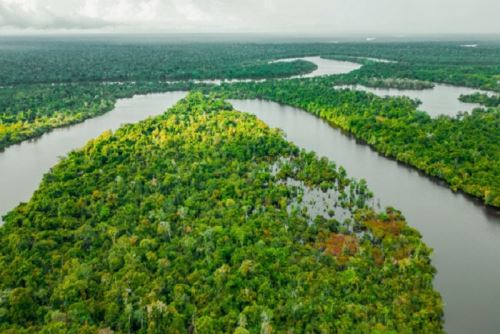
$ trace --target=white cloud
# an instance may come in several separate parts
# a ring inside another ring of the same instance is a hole
[[[463,1],[449,0],[271,0],[0,0],[0,31],[7,29],[57,30],[67,29],[133,32],[271,32],[306,33],[343,33],[362,32],[371,34],[384,33],[398,34],[417,33],[474,33],[479,32],[500,33],[500,22],[497,17],[500,10],[500,2],[493,0],[467,0]]]
[[[81,17],[86,17],[103,20],[103,21],[116,24],[127,24],[145,22],[156,19],[158,12],[160,0],[145,0],[141,1],[125,0],[114,1],[92,0],[85,0],[78,13]]]
[[[127,26],[148,22],[155,20],[159,12],[160,0],[55,0],[0,0],[0,27],[28,28],[49,29],[86,29],[120,25]]]
[[[57,2],[54,5],[50,0],[45,3],[38,0],[0,0],[0,27],[31,28],[43,29],[52,28],[62,28],[66,29],[71,28],[85,29],[102,27],[107,24],[100,19],[82,16],[70,11],[59,12]]]
[[[206,21],[210,19],[209,15],[205,12],[192,1],[190,0],[172,0],[173,6],[180,15],[185,19],[189,21]]]

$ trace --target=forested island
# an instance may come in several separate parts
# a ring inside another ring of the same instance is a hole
[[[364,184],[348,178],[342,168],[288,143],[279,131],[270,129],[255,117],[234,111],[224,100],[193,93],[162,116],[122,127],[115,133],[106,133],[71,154],[47,174],[32,200],[7,215],[5,225],[0,230],[0,292],[0,329],[6,333],[92,333],[99,331],[159,333],[284,332],[292,330],[298,332],[442,332],[442,301],[431,285],[435,270],[430,263],[430,251],[422,242],[419,233],[407,226],[402,215],[391,207],[380,213],[371,206],[370,193]],[[328,215],[311,217],[301,202],[302,193],[314,187],[332,195]],[[290,186],[290,180],[299,181],[303,186]]]

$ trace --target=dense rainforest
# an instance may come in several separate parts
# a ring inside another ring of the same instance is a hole
[[[500,92],[500,42],[482,42],[475,48],[462,47],[466,42],[428,42],[394,43],[352,44],[347,43],[330,54],[321,53],[323,57],[328,58],[352,61],[365,64],[359,71],[353,72],[350,78],[352,83],[358,83],[369,78],[402,78],[418,80],[428,82],[436,82],[478,88]]]
[[[88,41],[67,41],[49,40],[35,42],[31,40],[26,41],[17,39],[3,42],[4,47],[0,49],[0,82],[4,85],[35,83],[90,82],[104,82],[156,81],[202,79],[230,79],[286,77],[310,72],[316,68],[314,64],[305,61],[283,62],[270,62],[276,59],[302,54],[306,49],[298,45],[292,46],[265,44],[220,43],[120,43]]]
[[[481,199],[488,205],[500,207],[500,108],[477,109],[470,113],[462,113],[455,117],[442,116],[432,119],[427,113],[416,110],[416,102],[406,98],[381,98],[369,93],[334,88],[335,78],[318,78],[309,80],[270,81],[259,83],[242,83],[222,86],[219,90],[231,98],[255,98],[266,99],[302,108],[326,120],[332,125],[353,134],[357,138],[369,144],[382,154],[413,166],[430,175],[446,181],[454,191],[460,190]]]
[[[25,85],[0,89],[0,151],[13,144],[21,142],[27,139],[35,138],[55,128],[78,123],[86,119],[100,115],[113,109],[118,98],[129,98],[136,94],[140,94],[193,89],[204,85],[187,82],[172,83],[160,82],[137,82],[135,83],[111,84],[71,84],[49,85]]]
[[[3,38],[0,50],[0,122],[0,150],[24,140],[37,137],[53,128],[73,124],[104,113],[112,109],[117,99],[139,94],[177,90],[189,90],[204,86],[206,92],[211,85],[197,83],[194,79],[274,78],[308,72],[314,69],[315,65],[306,61],[269,63],[274,59],[314,55],[363,63],[363,67],[353,72],[324,79],[226,85],[224,89],[235,96],[260,97],[305,108],[367,142],[382,153],[414,166],[428,174],[447,181],[454,190],[460,190],[480,198],[490,205],[500,206],[499,138],[498,96],[479,94],[461,97],[462,101],[480,103],[489,109],[461,115],[455,118],[441,117],[431,120],[426,114],[415,111],[415,103],[396,99],[382,99],[362,93],[333,90],[332,85],[359,84],[374,87],[410,89],[427,89],[439,82],[498,90],[500,70],[500,43],[483,42],[476,48],[463,48],[459,42],[366,43],[238,43],[234,42],[214,43],[189,43],[153,41],[101,41],[93,39],[74,41],[61,41],[49,38],[41,41],[19,38]],[[167,80],[190,80],[173,82]]]
[[[432,284],[435,270],[430,263],[430,253],[418,232],[407,226],[401,213],[391,207],[381,212],[373,208],[371,195],[364,182],[349,179],[343,169],[287,142],[279,130],[272,130],[254,116],[235,111],[224,100],[192,92],[188,97],[161,116],[105,133],[65,158],[48,173],[31,200],[8,214],[0,231],[0,329],[4,333],[285,333],[442,333],[442,301]],[[315,189],[325,196],[325,214],[311,216],[303,199],[306,193]]]
[[[433,81],[497,90],[500,72],[500,44],[486,42],[479,48],[464,48],[457,42],[371,43],[275,43],[199,42],[195,43],[164,41],[160,38],[130,41],[119,39],[103,40],[88,38],[77,40],[14,38],[2,37],[0,41],[0,150],[8,146],[40,135],[54,128],[79,122],[111,110],[117,98],[129,97],[135,94],[166,91],[179,89],[190,90],[196,85],[192,82],[167,82],[173,80],[238,79],[287,77],[313,71],[317,66],[307,61],[283,62],[271,62],[275,59],[315,55],[359,62],[365,65],[361,69],[337,78],[336,84],[360,84],[372,87],[411,89],[427,89],[433,87]]]
[[[232,79],[288,76],[311,71],[316,65],[305,61],[270,63],[274,59],[321,54],[323,57],[354,61],[364,64],[362,68],[347,74],[314,80],[269,82],[265,83],[236,84],[223,88],[235,96],[260,97],[305,108],[367,142],[383,154],[414,166],[449,183],[454,190],[460,190],[482,199],[489,205],[500,206],[499,138],[498,97],[479,94],[461,97],[462,101],[480,103],[489,109],[476,111],[453,118],[443,117],[431,120],[426,114],[415,111],[415,103],[408,101],[404,104],[397,99],[381,99],[362,93],[333,90],[332,85],[359,84],[375,87],[410,89],[430,89],[435,81],[498,90],[500,58],[500,45],[486,41],[476,48],[463,48],[459,42],[369,43],[218,43],[178,43],[155,41],[102,41],[91,39],[75,41],[61,41],[49,38],[41,41],[19,38],[2,38],[0,53],[0,150],[27,139],[35,138],[57,127],[73,124],[104,113],[112,109],[117,99],[139,94],[205,87],[205,91],[212,87],[192,80],[213,78]],[[189,79],[189,81],[167,81]]]
[[[307,56],[320,56],[359,62],[366,65],[355,73],[355,77],[366,79],[370,77],[383,78],[404,78],[474,87],[500,91],[500,43],[483,41],[477,48],[465,48],[461,46],[464,42],[381,42],[377,43],[355,42],[336,43],[320,42],[311,43],[275,42],[182,42],[153,37],[134,40],[127,40],[110,38],[103,40],[89,38],[75,39],[52,38],[40,39],[0,37],[0,85],[36,83],[74,82],[183,80],[194,79],[224,79],[285,77],[310,71],[312,64],[302,61],[286,63],[269,63],[274,59]],[[372,58],[388,60],[383,63]]]

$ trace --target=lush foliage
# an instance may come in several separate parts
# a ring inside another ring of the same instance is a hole
[[[355,61],[365,64],[363,68],[351,74],[352,81],[363,80],[370,78],[404,78],[421,80],[429,82],[438,82],[461,86],[475,87],[489,90],[500,91],[500,44],[496,43],[483,41],[475,48],[467,48],[462,46],[462,42],[429,42],[344,44],[329,55],[322,53],[325,58],[330,58]],[[368,57],[389,60],[390,62],[371,61],[362,57]]]
[[[421,90],[434,88],[435,86],[433,83],[425,81],[402,78],[388,78],[366,77],[357,77],[353,75],[346,75],[336,80],[338,85],[362,85],[368,87],[383,88],[390,89],[413,90]]]
[[[0,88],[0,150],[8,146],[40,135],[56,127],[72,124],[111,110],[117,98],[129,97],[133,94],[193,88],[193,83],[168,83],[167,80],[258,78],[286,77],[312,71],[316,65],[306,61],[286,62],[269,62],[276,59],[315,55],[359,62],[365,65],[361,69],[336,78],[336,84],[360,84],[373,87],[408,89],[424,89],[432,87],[431,81],[499,90],[500,45],[493,43],[483,43],[477,48],[462,48],[459,42],[433,43],[259,43],[214,42],[200,43],[173,41],[150,37],[141,39],[115,39],[84,38],[69,40],[50,38],[5,38],[0,39],[0,85],[5,87]],[[390,62],[376,61],[368,57],[385,58]],[[67,86],[53,85],[62,82],[67,83],[78,82]]]
[[[466,42],[345,43],[313,43],[217,42],[190,42],[170,40],[161,36],[138,38],[85,38],[66,40],[62,38],[33,39],[27,38],[2,38],[0,52],[0,85],[36,83],[107,81],[144,81],[231,78],[255,78],[288,77],[296,74],[310,72],[314,65],[308,62],[268,63],[274,59],[316,55],[359,62],[365,65],[362,69],[353,73],[354,78],[365,80],[369,78],[404,78],[474,87],[500,91],[500,44],[491,42],[481,42],[477,48],[465,48],[460,45]],[[390,60],[390,62],[372,61],[369,57]]]
[[[109,81],[113,82],[182,80],[197,79],[227,79],[286,77],[310,72],[316,68],[314,64],[304,61],[269,63],[274,59],[294,56],[297,52],[304,53],[308,50],[299,44],[294,46],[265,44],[237,43],[177,43],[158,41],[147,43],[136,41],[102,41],[90,39],[60,41],[59,39],[35,40],[16,39],[2,41],[4,47],[0,49],[0,81],[1,85],[36,83],[85,82],[98,82]]]
[[[445,180],[453,190],[460,190],[482,199],[487,204],[500,207],[500,109],[483,110],[479,109],[452,118],[443,116],[434,119],[425,113],[417,111],[414,102],[406,98],[381,98],[369,93],[347,90],[334,90],[332,81],[336,79],[323,78],[305,81],[293,80],[258,83],[245,83],[224,86],[222,90],[232,97],[261,98],[300,107],[328,121],[333,125],[353,134],[370,145],[383,154],[413,166],[432,176]]]
[[[116,99],[131,97],[135,94],[142,94],[178,90],[187,90],[193,87],[194,83],[166,83],[150,82],[146,83],[118,84],[72,84],[50,85],[32,85],[11,87],[0,89],[0,150],[10,145],[29,139],[37,137],[55,128],[70,125],[100,115],[113,109],[115,105]]]
[[[195,82],[168,82],[170,80],[257,78],[286,77],[310,72],[317,68],[313,63],[302,61],[269,63],[273,59],[293,55],[300,47],[289,48],[281,46],[228,43],[165,43],[158,41],[152,43],[91,40],[61,41],[55,39],[35,40],[19,38],[11,39],[3,39],[0,51],[0,87],[0,120],[0,150],[27,139],[35,138],[55,128],[72,124],[103,114],[113,108],[117,98],[130,97],[135,94],[191,89]]]
[[[461,95],[459,99],[463,102],[470,103],[477,103],[483,105],[487,107],[499,107],[500,105],[500,95],[491,95],[479,93],[473,93],[475,94],[465,95]]]
[[[431,285],[435,270],[430,264],[429,251],[416,231],[408,227],[400,213],[392,208],[377,214],[370,206],[370,194],[364,183],[347,178],[344,170],[313,154],[302,151],[286,141],[278,130],[272,130],[253,116],[233,111],[225,102],[194,93],[162,116],[104,134],[62,161],[47,175],[32,200],[10,213],[0,231],[0,328],[3,333],[222,333],[442,333],[442,301]],[[301,199],[311,188],[328,195],[327,214],[311,217]]]
[[[114,105],[114,100],[91,87],[71,85],[71,86],[25,87],[8,88],[0,90],[0,150],[12,144],[20,142],[26,139],[37,137],[51,129],[78,122],[99,115],[112,109]]]

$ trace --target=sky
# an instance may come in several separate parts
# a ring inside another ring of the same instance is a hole
[[[500,0],[0,0],[0,34],[35,33],[94,32],[111,33],[236,33],[341,34],[388,34],[392,35],[415,34],[500,34]]]

